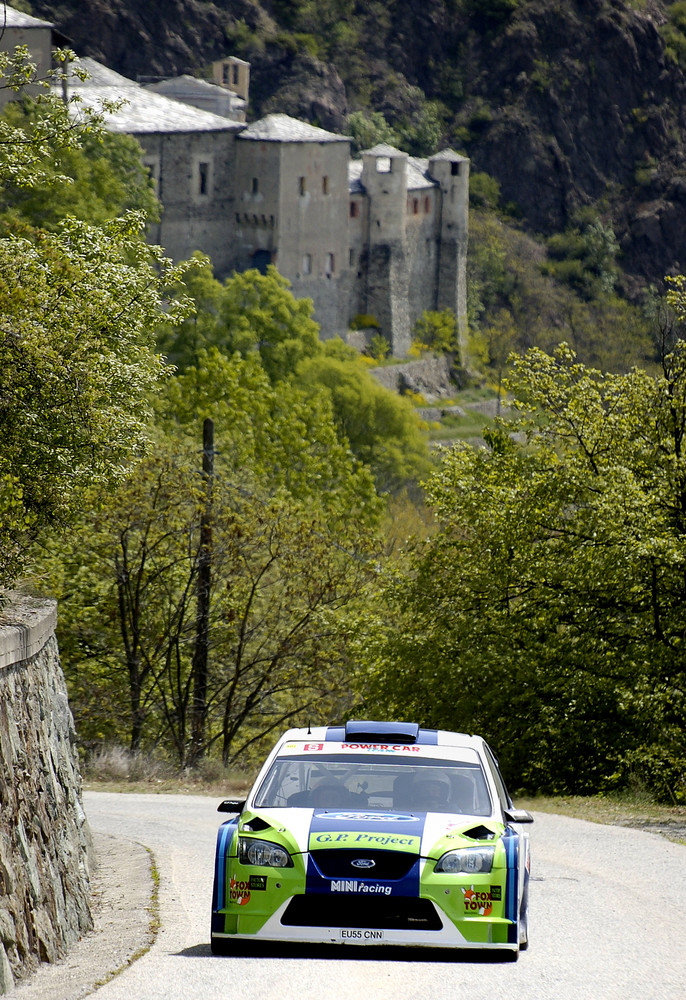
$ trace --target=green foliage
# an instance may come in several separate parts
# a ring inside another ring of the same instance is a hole
[[[152,221],[159,216],[159,208],[148,175],[142,164],[140,146],[134,139],[124,135],[91,131],[82,137],[80,148],[55,148],[51,157],[42,164],[43,176],[39,184],[6,187],[0,191],[0,217],[25,221],[31,225],[53,230],[61,219],[71,216],[96,225],[118,216],[131,209],[140,210]],[[17,101],[7,105],[2,114],[6,124],[27,139],[43,120],[41,106],[34,103]]]
[[[456,318],[454,312],[448,308],[442,311],[424,311],[414,325],[413,333],[414,341],[419,351],[432,351],[440,353],[454,353],[459,351],[459,338]]]
[[[549,238],[547,242],[548,250],[553,262],[547,262],[543,267],[544,272],[570,284],[583,294],[591,296],[597,287],[601,292],[612,292],[619,272],[615,263],[619,248],[612,228],[603,224],[597,216],[590,221]]]
[[[356,314],[350,322],[349,327],[352,330],[379,328],[379,323],[375,316],[368,314]]]
[[[469,179],[469,191],[470,205],[482,206],[494,209],[498,207],[500,199],[500,185],[494,178],[483,172],[471,171]]]
[[[512,348],[521,352],[535,345],[551,351],[561,338],[569,343],[584,362],[609,370],[619,371],[653,359],[653,346],[649,323],[641,310],[612,292],[604,291],[600,280],[583,262],[568,258],[584,275],[584,292],[579,292],[567,281],[558,280],[546,263],[557,267],[565,261],[546,261],[545,246],[513,224],[489,212],[474,208],[470,214],[470,251],[467,264],[468,290],[468,321],[475,356],[483,356],[483,331],[498,324],[498,317],[504,309],[511,316],[516,335]],[[583,243],[581,252],[588,254],[590,240]],[[593,217],[582,222],[587,229]],[[610,263],[604,265],[612,276]]]
[[[416,414],[410,402],[382,387],[359,361],[342,360],[331,356],[312,357],[299,365],[295,381],[305,391],[326,393],[331,402],[334,420],[340,436],[349,446],[355,457],[373,470],[378,490],[384,492],[395,492],[406,487],[428,472],[430,465],[426,438],[420,429]]]
[[[369,711],[410,716],[426,724],[484,732],[498,749],[505,769],[527,788],[559,792],[596,792],[627,784],[638,775],[660,796],[680,802],[686,795],[683,734],[685,719],[683,654],[686,553],[685,482],[681,444],[686,421],[686,345],[680,340],[656,377],[636,369],[624,375],[605,374],[581,364],[565,345],[550,356],[535,348],[517,359],[508,387],[523,411],[519,421],[487,432],[488,448],[453,447],[427,486],[428,499],[439,529],[410,553],[411,567],[386,583],[384,603],[369,611],[359,655],[365,666],[360,682]],[[684,283],[678,281],[671,292],[673,309],[685,312]]]
[[[158,338],[159,348],[182,370],[197,360],[199,350],[209,346],[219,346],[229,355],[237,352],[244,357],[254,351],[258,352],[264,368],[273,382],[292,375],[301,359],[317,354],[321,349],[318,324],[312,319],[313,306],[310,299],[295,299],[289,290],[290,284],[271,264],[264,275],[254,269],[228,277],[223,285],[213,278],[208,258],[200,258],[206,265],[200,272],[192,271],[186,279],[185,292],[196,301],[196,314],[178,328],[161,328]]]
[[[17,94],[26,93],[29,87],[35,94],[32,110],[17,122],[13,121],[14,111],[0,114],[0,191],[5,192],[20,188],[28,188],[56,182],[59,178],[56,168],[59,158],[65,151],[78,149],[87,136],[102,134],[102,111],[115,106],[110,102],[104,102],[102,110],[94,110],[80,103],[78,97],[72,97],[66,102],[50,92],[50,81],[40,79],[26,46],[17,46],[13,53],[0,50],[0,79],[2,87]],[[53,50],[53,63],[60,67],[68,66],[76,55],[69,49]],[[58,83],[66,71],[58,68],[51,80]],[[78,115],[72,114],[78,104]]]
[[[364,150],[370,149],[379,144],[387,144],[397,147],[401,141],[399,133],[389,125],[383,115],[377,111],[364,112],[356,111],[349,115],[345,133],[352,137],[352,151],[354,156]]]
[[[380,361],[386,360],[391,350],[391,346],[386,337],[382,334],[377,332],[371,338],[367,351],[370,357]]]
[[[658,28],[665,44],[666,53],[674,59],[681,67],[686,67],[686,2],[679,0],[679,2],[667,4],[667,21]]]
[[[182,273],[141,240],[142,218],[134,214],[96,228],[72,220],[62,223],[57,232],[5,237],[0,240],[0,476],[2,487],[0,513],[0,585],[8,586],[23,567],[26,546],[41,528],[52,524],[65,525],[79,508],[84,488],[91,483],[111,481],[123,474],[132,453],[144,446],[148,408],[146,397],[161,375],[160,360],[153,349],[148,331],[163,311],[172,323],[178,311],[163,301],[169,280],[175,282]]]
[[[42,89],[48,81],[39,81],[24,47],[12,54],[0,53],[0,69],[10,89],[37,88],[39,97],[22,109],[11,107],[0,118],[0,205],[14,207],[6,215],[5,235],[0,239],[0,573],[0,588],[11,586],[25,567],[28,547],[47,526],[65,527],[79,513],[87,487],[115,482],[123,476],[134,455],[144,447],[149,406],[147,399],[161,376],[161,360],[155,352],[150,330],[163,313],[169,326],[181,319],[187,303],[170,295],[170,285],[178,283],[185,267],[173,268],[157,248],[148,247],[143,240],[144,216],[132,212],[96,226],[72,219],[58,221],[60,213],[52,212],[53,233],[20,222],[12,226],[12,214],[32,203],[26,217],[40,216],[44,205],[64,191],[67,166],[88,161],[79,150],[101,139],[101,116],[82,108],[79,117],[72,117],[73,102],[63,102]],[[102,186],[94,182],[97,167],[80,190],[91,194],[90,215],[101,219],[105,212],[106,169],[101,173]],[[119,198],[130,171],[132,146],[104,140],[113,161],[120,157]],[[74,54],[64,50],[56,54],[57,63],[66,63]],[[82,197],[74,203],[82,209],[88,200]]]
[[[201,356],[200,365],[169,381],[158,405],[156,444],[128,478],[106,496],[94,497],[78,531],[45,558],[41,570],[60,602],[60,644],[79,732],[86,741],[126,736],[133,750],[159,746],[183,766],[188,760],[197,665],[195,659],[198,579],[203,511],[210,510],[211,544],[208,682],[203,710],[206,748],[220,747],[225,763],[245,756],[253,742],[293,718],[304,724],[312,711],[338,713],[350,698],[346,674],[347,606],[364,595],[378,551],[377,528],[382,511],[370,476],[338,441],[326,397],[303,394],[284,381],[272,386],[255,356],[228,359],[216,349]],[[215,466],[210,492],[206,494],[199,471],[202,416],[215,419]]]

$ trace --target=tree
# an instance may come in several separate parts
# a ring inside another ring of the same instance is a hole
[[[36,231],[29,236],[8,236],[0,240],[0,566],[0,586],[9,586],[23,567],[27,546],[45,525],[66,525],[80,506],[83,489],[93,482],[115,481],[124,472],[132,454],[144,446],[149,406],[145,398],[161,376],[161,359],[155,354],[149,332],[163,311],[167,321],[174,321],[179,312],[173,303],[163,302],[167,280],[177,283],[181,271],[142,241],[143,218],[133,213],[98,228],[68,219],[52,234]]]
[[[96,227],[72,219],[60,222],[52,233],[22,225],[7,230],[0,243],[0,588],[11,586],[25,567],[27,548],[45,526],[66,526],[79,509],[84,489],[92,483],[107,483],[120,478],[134,453],[143,447],[148,409],[146,397],[161,375],[161,360],[155,352],[149,332],[162,314],[171,325],[181,318],[186,303],[168,298],[170,285],[179,283],[184,267],[173,268],[158,249],[146,246],[143,239],[144,218],[131,213]],[[36,98],[32,111],[19,121],[12,112],[0,118],[0,195],[9,201],[14,193],[63,182],[57,164],[87,136],[99,134],[102,116],[84,108],[74,117],[74,106],[45,93]],[[0,73],[15,92],[37,79],[24,47],[12,54],[0,53]],[[57,59],[65,63],[74,53],[57,52]]]
[[[223,285],[215,280],[207,267],[189,273],[183,286],[196,305],[193,313],[178,330],[162,331],[157,343],[179,369],[198,372],[205,362],[199,359],[218,355],[207,348],[219,349],[225,356],[234,353],[257,362],[272,382],[289,381],[309,395],[325,393],[329,399],[340,441],[351,449],[356,458],[370,467],[381,491],[398,490],[429,472],[428,446],[410,402],[382,387],[367,371],[356,352],[336,337],[324,343],[318,339],[319,327],[313,320],[311,300],[295,300],[285,279],[271,266],[266,276],[254,270],[232,276]],[[184,408],[183,400],[177,399],[175,406]]]
[[[382,492],[395,492],[417,482],[431,469],[426,437],[421,430],[415,410],[409,400],[382,387],[357,359],[336,356],[332,353],[307,359],[299,365],[294,382],[307,392],[326,392],[330,399],[335,423],[342,440],[348,444],[353,454],[373,471],[377,487]]]
[[[215,462],[211,506],[212,553],[208,621],[208,671],[204,701],[204,748],[220,747],[225,762],[241,757],[258,740],[293,716],[307,721],[308,712],[333,711],[351,699],[347,676],[347,605],[359,599],[374,573],[381,503],[376,497],[369,473],[339,444],[326,397],[309,398],[285,382],[272,387],[254,354],[245,360],[212,351],[202,356],[200,366],[170,380],[159,403],[155,447],[113,494],[94,505],[68,546],[63,542],[44,567],[61,605],[61,650],[81,737],[97,741],[101,733],[121,736],[125,725],[131,748],[164,747],[184,766],[199,757],[193,744],[197,585],[203,555],[203,518],[208,513],[200,474],[200,436],[204,417],[216,423]],[[93,689],[119,722],[119,733],[108,731],[99,712],[92,713]]]
[[[320,353],[319,326],[312,318],[313,306],[310,299],[296,299],[290,291],[290,283],[270,264],[265,275],[254,269],[231,276],[222,284],[213,278],[208,259],[200,257],[206,265],[201,272],[192,272],[184,289],[197,303],[196,315],[177,330],[162,328],[159,341],[160,349],[181,369],[196,363],[199,351],[208,347],[219,347],[229,356],[236,352],[245,357],[252,352],[258,352],[263,367],[273,382],[291,376],[301,359]]]
[[[660,377],[636,369],[624,375],[603,374],[580,364],[564,345],[551,356],[535,349],[516,360],[510,388],[524,413],[514,426],[503,424],[487,435],[488,449],[452,448],[428,486],[428,497],[440,529],[413,552],[411,572],[400,574],[386,586],[386,604],[369,625],[361,655],[367,666],[361,682],[379,711],[412,714],[420,722],[481,731],[496,744],[506,771],[531,790],[587,792],[616,787],[636,775],[661,796],[677,801],[686,798],[683,642],[686,568],[686,482],[682,441],[686,427],[686,344],[680,340],[664,359]],[[683,282],[671,292],[676,310],[684,307]]]
[[[56,145],[41,165],[43,175],[30,185],[4,185],[0,192],[0,213],[6,225],[23,221],[34,227],[54,230],[61,219],[71,216],[94,225],[99,225],[132,209],[143,212],[149,221],[159,217],[159,207],[150,178],[143,165],[140,145],[132,137],[107,132],[97,129],[82,134],[79,147]],[[26,141],[44,120],[42,106],[30,101],[15,101],[2,111],[3,122]]]

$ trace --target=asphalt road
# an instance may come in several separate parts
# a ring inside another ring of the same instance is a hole
[[[99,931],[78,946],[86,957],[86,971],[75,964],[66,980],[43,978],[60,970],[46,970],[15,992],[18,1000],[78,1000],[95,990],[96,1000],[220,1000],[233,996],[246,1000],[385,1000],[475,1000],[488,996],[545,1000],[686,1000],[686,847],[644,832],[537,813],[532,832],[532,882],[530,888],[530,946],[515,965],[477,953],[335,948],[322,953],[314,948],[261,950],[237,957],[211,957],[208,943],[214,844],[222,815],[216,813],[217,800],[187,796],[86,793],[84,806],[105,859]],[[127,963],[114,946],[131,953],[149,937],[150,866],[145,859],[152,859],[159,876],[159,932],[149,951],[107,981],[108,975]]]

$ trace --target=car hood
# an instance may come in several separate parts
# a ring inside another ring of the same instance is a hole
[[[437,858],[449,850],[497,840],[505,830],[504,825],[493,818],[429,812],[389,812],[312,808],[290,808],[282,809],[245,811],[239,819],[239,833],[252,834],[281,844],[292,853],[304,853],[317,850],[383,850],[402,851],[424,857]]]

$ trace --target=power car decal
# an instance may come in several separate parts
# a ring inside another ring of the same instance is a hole
[[[325,739],[327,743],[333,742],[345,744],[345,727],[327,727],[325,735]],[[415,742],[420,744],[431,745],[438,745],[438,731],[434,730],[426,730],[420,729]],[[380,739],[373,745],[377,746],[391,743],[392,739],[392,735],[390,732],[385,740]],[[412,744],[401,744],[395,749],[402,749]],[[370,739],[363,742],[369,743]]]

